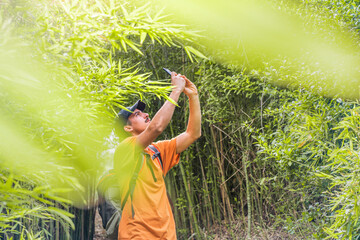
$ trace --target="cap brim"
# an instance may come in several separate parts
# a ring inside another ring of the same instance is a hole
[[[138,100],[130,109],[132,112],[136,110],[137,109],[141,110],[139,111],[144,111],[146,106],[146,104],[140,100]]]

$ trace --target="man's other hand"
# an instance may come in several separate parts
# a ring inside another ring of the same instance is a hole
[[[175,89],[178,90],[179,92],[183,92],[185,87],[186,81],[181,75],[176,73],[177,72],[172,72],[171,75],[171,82],[174,87],[175,85],[174,91]]]
[[[183,75],[181,76],[186,82],[185,87],[183,92],[189,97],[198,95],[197,87],[196,87],[194,83],[193,83],[188,79],[187,79],[185,75],[184,77]]]

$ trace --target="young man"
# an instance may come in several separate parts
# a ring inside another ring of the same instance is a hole
[[[174,219],[166,192],[165,183],[164,178],[169,170],[179,162],[179,154],[189,147],[193,142],[201,136],[201,114],[198,94],[196,86],[184,76],[172,72],[171,77],[172,84],[174,87],[169,97],[176,102],[182,92],[189,98],[189,118],[187,128],[185,132],[170,140],[160,141],[154,143],[155,139],[162,133],[169,123],[173,115],[175,105],[167,100],[151,121],[148,114],[144,112],[145,106],[143,102],[139,101],[127,110],[120,110],[119,117],[123,119],[125,123],[124,130],[132,135],[125,139],[115,151],[114,164],[115,170],[119,172],[121,176],[120,182],[121,184],[122,201],[126,200],[119,227],[118,239],[176,239],[176,232]],[[144,152],[152,157],[154,152],[149,145],[154,146],[160,153],[162,162],[157,158],[149,158],[139,153]],[[131,179],[136,179],[135,187],[131,190]],[[133,174],[139,172],[134,178]]]

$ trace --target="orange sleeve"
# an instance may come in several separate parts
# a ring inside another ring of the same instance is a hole
[[[172,138],[174,139],[161,141],[154,143],[154,144],[158,149],[160,151],[161,157],[163,164],[163,173],[165,177],[167,173],[173,166],[174,166],[179,163],[180,158],[180,154],[176,154],[176,138]]]

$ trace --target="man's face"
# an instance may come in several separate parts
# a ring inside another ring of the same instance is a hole
[[[143,112],[138,109],[136,109],[130,116],[128,119],[129,123],[130,121],[130,127],[131,125],[133,134],[137,135],[143,132],[149,124],[150,122],[149,114]]]

